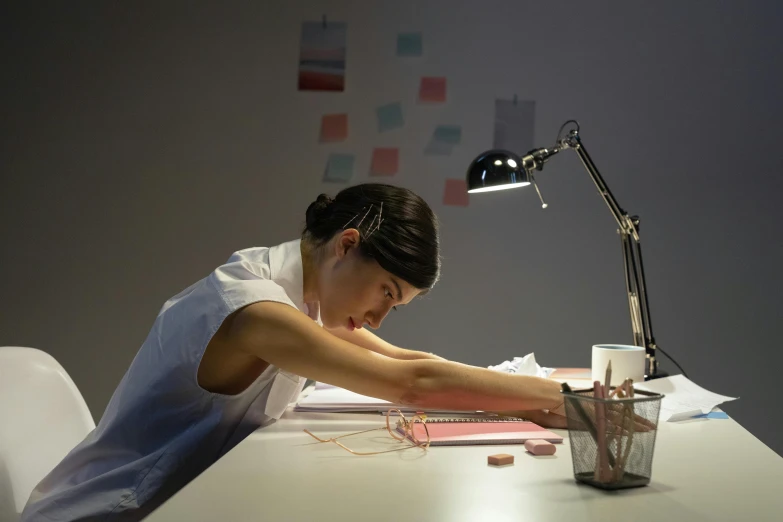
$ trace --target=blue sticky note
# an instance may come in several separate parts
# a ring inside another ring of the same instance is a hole
[[[434,140],[440,142],[455,145],[459,144],[461,140],[461,127],[456,125],[438,125],[434,132]]]
[[[451,144],[441,141],[439,141],[433,138],[427,145],[424,150],[425,155],[447,156],[452,154],[453,147]]]
[[[394,102],[378,107],[376,110],[379,127],[379,132],[383,132],[389,130],[402,127],[404,124],[403,115],[401,105],[399,102]]]
[[[350,154],[331,154],[328,160],[326,170],[324,174],[323,181],[328,182],[348,182],[352,178],[355,159],[355,156]]]
[[[720,419],[728,419],[729,417],[727,413],[725,412],[710,412],[706,414],[702,414],[694,416],[693,418],[699,418]]]
[[[412,32],[410,33],[399,33],[397,39],[397,55],[406,57],[417,56],[421,56],[423,51],[422,38],[422,33],[418,32]]]

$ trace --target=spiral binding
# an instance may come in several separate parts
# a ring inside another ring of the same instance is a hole
[[[429,424],[432,423],[439,423],[448,422],[452,423],[467,422],[471,423],[479,422],[483,423],[490,422],[527,422],[527,420],[522,418],[508,417],[502,418],[427,418],[424,422]],[[414,418],[414,422],[422,423],[422,421]]]

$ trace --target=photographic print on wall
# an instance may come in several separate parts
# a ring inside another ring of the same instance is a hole
[[[535,121],[535,100],[518,100],[516,95],[513,100],[495,99],[493,148],[513,151],[524,152],[532,150],[535,145],[534,139]]]
[[[298,89],[308,91],[344,91],[345,79],[346,51],[346,24],[342,22],[324,22],[303,22],[300,51]]]

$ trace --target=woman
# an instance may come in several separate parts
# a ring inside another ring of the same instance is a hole
[[[432,288],[438,279],[440,268],[437,219],[425,201],[407,189],[381,184],[366,184],[343,189],[334,200],[322,194],[308,207],[303,238],[270,248],[254,248],[238,251],[223,265],[164,304],[148,336],[116,390],[98,426],[33,490],[21,520],[140,520],[252,432],[274,422],[300,392],[306,378],[332,384],[366,395],[424,408],[525,412],[528,417],[547,426],[565,427],[558,383],[546,379],[512,375],[452,362],[430,354],[392,346],[362,327],[378,328],[391,309],[405,305]]]

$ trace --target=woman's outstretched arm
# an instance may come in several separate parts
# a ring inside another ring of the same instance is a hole
[[[272,302],[260,302],[245,307],[229,317],[230,323],[226,329],[226,342],[231,348],[252,354],[267,362],[298,375],[335,385],[362,394],[406,405],[424,408],[470,411],[513,411],[553,409],[562,403],[557,382],[537,377],[513,375],[445,360],[418,359],[414,360],[399,360],[376,353],[334,336],[288,305]]]
[[[339,328],[326,330],[332,334],[342,339],[372,351],[395,359],[406,360],[424,359],[445,360],[445,359],[434,354],[420,351],[411,350],[399,347],[384,340],[375,334],[365,328],[357,329],[350,331],[346,328],[338,327]]]

